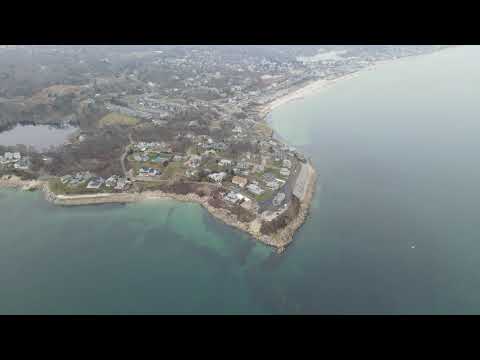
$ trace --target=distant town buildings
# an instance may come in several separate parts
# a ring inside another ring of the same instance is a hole
[[[72,186],[78,186],[83,183],[85,183],[90,180],[93,176],[90,172],[86,171],[87,172],[78,172],[74,175],[66,175],[61,177],[60,180],[62,184]]]

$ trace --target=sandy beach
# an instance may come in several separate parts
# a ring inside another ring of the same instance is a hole
[[[272,101],[267,104],[260,106],[258,110],[261,118],[265,118],[270,112],[279,107],[283,105],[292,101],[299,100],[305,97],[315,94],[328,88],[336,84],[341,81],[343,81],[357,77],[362,71],[371,70],[374,68],[372,66],[357,72],[343,76],[330,80],[321,79],[312,81],[308,83],[302,87],[296,89],[284,95],[278,97]]]
[[[375,70],[380,66],[400,60],[404,60],[411,57],[427,56],[431,54],[427,54],[415,55],[393,59],[377,61],[356,72],[344,75],[337,78],[328,80],[324,79],[315,80],[307,82],[306,84],[298,88],[292,88],[290,91],[286,90],[280,90],[279,92],[286,92],[286,94],[279,95],[272,101],[257,108],[261,118],[264,118],[273,110],[283,105],[292,101],[299,100],[306,97],[323,91],[340,82],[352,79],[367,71]]]

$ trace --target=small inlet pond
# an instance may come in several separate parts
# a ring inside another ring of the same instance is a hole
[[[0,145],[7,146],[14,146],[20,144],[26,145],[34,147],[38,151],[43,151],[52,146],[57,146],[63,144],[78,128],[68,125],[60,127],[48,125],[18,125],[10,130],[0,132]]]

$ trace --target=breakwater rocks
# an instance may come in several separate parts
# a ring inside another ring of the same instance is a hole
[[[14,175],[5,175],[0,178],[0,187],[9,188],[20,189],[26,191],[32,191],[40,189],[43,185],[43,182],[38,180],[23,180],[19,177]]]

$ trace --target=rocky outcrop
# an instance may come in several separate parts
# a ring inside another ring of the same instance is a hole
[[[0,187],[20,189],[26,191],[31,191],[41,189],[44,183],[38,180],[23,180],[19,177],[14,175],[5,175],[0,178]]]

